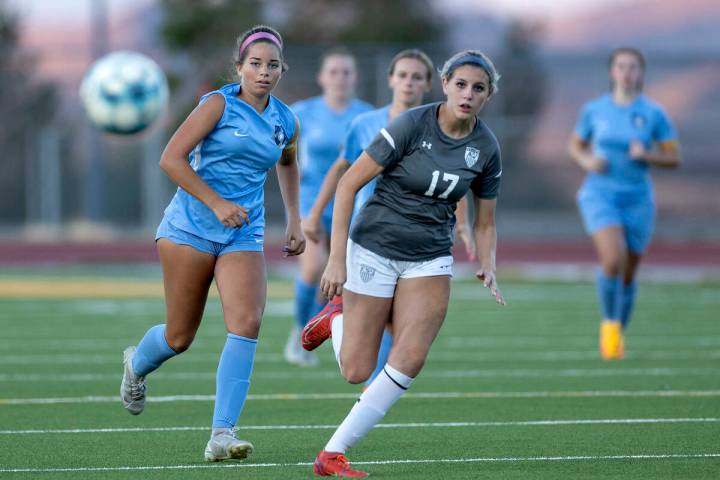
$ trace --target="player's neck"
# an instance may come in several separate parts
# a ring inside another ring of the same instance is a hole
[[[459,119],[453,115],[448,111],[447,107],[444,103],[439,109],[437,121],[441,131],[450,138],[458,139],[466,137],[472,132],[475,127],[477,120],[475,116],[473,116],[467,119]]]
[[[326,103],[330,108],[332,110],[338,112],[342,112],[347,108],[350,103],[351,99],[350,97],[340,97],[328,95],[324,95],[324,99]]]
[[[410,104],[396,100],[395,99],[392,103],[388,114],[390,119],[392,119],[410,109],[421,105],[421,103],[416,103]]]
[[[638,96],[639,96],[640,92],[636,90],[627,90],[619,88],[615,88],[612,93],[613,100],[616,104],[620,105],[625,106],[632,104]]]
[[[245,89],[241,89],[240,93],[238,97],[245,102],[255,109],[259,114],[263,113],[267,107],[269,103],[269,95],[265,94],[258,96],[253,95]]]

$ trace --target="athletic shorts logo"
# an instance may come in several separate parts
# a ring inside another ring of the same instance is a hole
[[[275,142],[277,146],[282,147],[285,143],[287,139],[287,137],[284,131],[280,125],[276,125],[273,137]]]
[[[476,164],[479,158],[479,150],[476,148],[468,146],[465,152],[465,160],[467,167],[471,167]]]
[[[360,277],[364,283],[366,283],[370,281],[374,276],[376,270],[372,267],[368,265],[364,264],[360,264]]]

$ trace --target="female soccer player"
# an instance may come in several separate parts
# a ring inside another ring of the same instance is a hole
[[[417,108],[399,115],[377,135],[371,144],[340,180],[335,200],[330,257],[321,281],[322,292],[329,298],[344,292],[344,315],[329,315],[305,328],[304,337],[319,344],[331,336],[343,376],[351,383],[364,382],[375,368],[378,348],[385,325],[392,314],[394,341],[388,361],[381,373],[365,391],[315,461],[314,473],[321,476],[366,477],[367,473],[352,469],[345,455],[346,451],[367,434],[409,386],[422,368],[430,347],[444,320],[448,304],[453,259],[450,252],[455,204],[469,189],[473,191],[476,212],[474,231],[480,264],[477,275],[490,290],[498,303],[505,304],[495,279],[496,228],[494,220],[497,194],[502,170],[498,141],[477,115],[497,88],[498,75],[491,61],[479,51],[463,51],[450,58],[440,72],[446,101]],[[355,220],[348,240],[348,229],[355,193],[381,172],[372,196]]]
[[[217,385],[211,437],[205,451],[205,460],[212,461],[245,457],[252,452],[253,444],[235,437],[235,427],[248,392],[258,334],[266,297],[266,275],[263,251],[264,225],[264,203],[263,188],[268,170],[276,164],[287,220],[285,254],[298,255],[303,252],[305,241],[301,231],[298,203],[299,174],[296,159],[298,123],[291,109],[271,94],[286,68],[283,58],[281,35],[270,27],[256,26],[239,37],[235,54],[235,64],[240,83],[227,85],[207,94],[171,138],[160,160],[160,166],[179,187],[157,231],[157,247],[162,265],[167,309],[166,324],[151,327],[136,347],[128,347],[124,353],[124,374],[120,393],[125,408],[136,416],[144,409],[146,376],[170,358],[188,349],[200,324],[209,288],[214,278],[220,295],[228,336],[217,368]]]
[[[337,48],[324,53],[317,79],[322,91],[321,95],[297,102],[291,106],[298,117],[303,133],[299,146],[299,157],[301,168],[300,199],[300,212],[304,222],[307,217],[327,172],[339,156],[342,140],[351,121],[359,114],[374,109],[371,105],[354,98],[354,93],[357,75],[354,57],[345,49]],[[320,310],[318,287],[321,274],[327,260],[327,240],[308,244],[304,254],[300,258],[300,272],[295,284],[295,322],[285,348],[285,357],[288,362],[302,366],[313,366],[318,363],[314,353],[303,350],[299,340],[299,333],[310,317]],[[326,232],[330,231],[332,211],[331,205],[320,215]]]
[[[624,47],[612,51],[609,61],[611,92],[589,102],[584,106],[569,145],[569,154],[589,174],[576,197],[586,231],[591,235],[601,266],[596,275],[598,294],[603,318],[600,331],[600,352],[603,359],[621,359],[624,355],[623,330],[627,327],[637,292],[635,277],[642,255],[650,241],[655,215],[652,185],[649,174],[649,166],[673,168],[681,164],[676,132],[669,118],[661,107],[642,94],[645,59],[638,49]]]
[[[319,242],[323,237],[322,217],[335,192],[340,178],[357,159],[365,148],[370,144],[381,128],[385,127],[390,120],[409,109],[420,105],[425,94],[430,90],[432,83],[433,64],[429,57],[421,50],[405,50],[400,52],[392,59],[388,72],[388,83],[393,93],[392,103],[381,108],[358,115],[351,123],[345,138],[341,155],[335,162],[326,176],[314,203],[302,225],[305,236],[313,242]],[[385,364],[392,344],[392,336],[387,330],[383,335],[378,356],[378,367],[367,381],[371,382]],[[357,214],[373,193],[375,182],[374,178],[359,191],[355,199],[354,214]],[[340,308],[341,297],[337,297],[329,307],[336,310]]]

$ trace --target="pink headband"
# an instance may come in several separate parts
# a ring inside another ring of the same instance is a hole
[[[246,48],[253,42],[261,39],[265,39],[269,40],[273,43],[280,49],[282,49],[282,43],[276,36],[271,33],[267,32],[257,32],[252,34],[245,39],[242,43],[239,49],[239,56],[241,56]]]

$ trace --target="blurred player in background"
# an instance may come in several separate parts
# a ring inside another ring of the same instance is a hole
[[[339,182],[335,202],[330,258],[321,281],[322,292],[329,298],[344,292],[344,314],[329,315],[306,327],[302,337],[317,346],[330,337],[343,375],[350,383],[364,382],[375,369],[378,349],[386,323],[392,318],[394,341],[387,364],[362,395],[314,462],[315,475],[363,478],[367,473],[352,469],[345,453],[370,431],[408,388],[423,366],[431,345],[443,323],[448,307],[453,259],[451,255],[456,204],[469,190],[473,191],[475,204],[475,236],[480,264],[477,275],[490,290],[498,303],[505,304],[495,279],[496,230],[495,225],[496,198],[502,173],[499,145],[494,136],[477,115],[497,88],[498,74],[488,58],[478,51],[463,51],[450,58],[443,67],[441,75],[446,101],[413,109],[398,116],[384,127]],[[348,230],[356,193],[380,173],[374,192],[355,220],[349,239]]]
[[[321,95],[297,102],[291,106],[299,119],[302,132],[299,147],[299,159],[301,167],[300,200],[300,213],[304,221],[308,216],[326,175],[340,154],[341,146],[350,122],[359,114],[374,109],[370,104],[354,98],[357,75],[355,58],[344,48],[335,48],[322,55],[317,81],[323,91]],[[299,258],[300,272],[295,284],[295,321],[284,351],[286,360],[291,363],[302,366],[313,366],[317,364],[317,358],[313,352],[304,351],[300,344],[300,332],[311,316],[323,308],[318,295],[318,284],[327,260],[328,238],[325,234],[318,234],[321,238],[308,244],[305,253]],[[332,204],[321,213],[322,229],[329,234],[331,225]]]
[[[569,145],[570,155],[588,174],[576,198],[586,231],[591,235],[601,265],[596,277],[599,300],[603,318],[600,331],[600,352],[603,359],[618,359],[624,356],[623,330],[627,327],[636,297],[637,287],[635,278],[642,255],[650,241],[655,219],[655,207],[653,190],[649,172],[649,166],[672,168],[679,166],[680,157],[676,131],[667,115],[660,106],[642,94],[645,60],[641,52],[633,48],[618,48],[611,53],[609,61],[611,92],[589,102],[584,106]]]
[[[159,165],[179,187],[165,213],[156,235],[158,253],[162,264],[166,303],[166,324],[151,327],[136,347],[128,347],[124,353],[124,374],[121,387],[121,396],[125,408],[135,416],[143,411],[146,387],[145,378],[165,361],[189,348],[200,324],[210,285],[215,280],[219,292],[228,335],[217,369],[217,385],[211,437],[205,451],[205,460],[212,461],[245,457],[253,451],[252,443],[236,438],[235,427],[248,392],[259,330],[266,299],[266,270],[263,252],[264,234],[264,186],[268,170],[276,165],[287,218],[285,255],[297,255],[303,252],[305,243],[301,229],[298,204],[299,174],[296,159],[296,148],[299,131],[297,120],[291,109],[271,94],[286,69],[282,52],[282,40],[278,32],[267,26],[256,26],[239,37],[235,53],[235,66],[240,82],[228,85],[207,94],[170,139]]]

